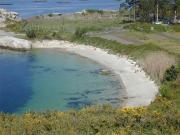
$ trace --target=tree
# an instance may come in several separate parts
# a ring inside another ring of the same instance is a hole
[[[151,0],[140,0],[139,7],[137,10],[139,11],[137,11],[140,17],[140,20],[143,21],[148,21],[148,22],[153,20],[154,18],[154,13],[155,5],[154,0],[149,1]]]
[[[172,5],[173,3],[173,8],[174,18],[174,22],[178,21],[177,20],[177,17],[180,11],[180,0],[173,0]]]
[[[174,17],[175,21],[177,17],[180,16],[180,0],[126,0],[127,5],[126,3],[125,5],[129,8],[126,9],[133,11],[134,21],[136,21],[136,16],[139,16],[140,20],[143,21],[148,21],[146,22],[154,21],[159,22],[159,19],[173,19]]]

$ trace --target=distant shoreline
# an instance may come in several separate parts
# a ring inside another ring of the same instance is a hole
[[[93,9],[110,10],[118,10],[120,5],[121,1],[107,0],[109,1],[97,1],[95,4],[94,1],[76,1],[70,0],[66,2],[67,1],[58,2],[60,1],[41,1],[41,0],[37,2],[28,0],[23,2],[26,6],[24,7],[21,2],[20,0],[13,0],[11,3],[11,0],[8,4],[8,2],[0,2],[0,8],[4,8],[9,10],[10,11],[14,11],[20,13],[21,17],[24,19],[30,18],[34,16],[38,16],[40,15],[54,13],[54,12],[63,14],[66,13],[71,13],[80,12],[85,9]]]

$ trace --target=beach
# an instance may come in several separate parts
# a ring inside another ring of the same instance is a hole
[[[150,104],[155,99],[156,95],[158,92],[158,87],[155,83],[155,82],[150,79],[146,74],[136,63],[136,62],[130,59],[125,56],[110,54],[109,54],[107,50],[105,50],[86,45],[82,45],[73,43],[67,41],[49,40],[44,40],[42,41],[36,41],[32,43],[32,48],[53,48],[64,49],[67,51],[86,57],[99,63],[107,67],[113,71],[121,80],[125,87],[128,96],[126,102],[123,106],[146,106]]]

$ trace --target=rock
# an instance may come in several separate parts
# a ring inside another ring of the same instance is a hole
[[[14,20],[18,19],[19,15],[17,12],[14,12],[8,11],[4,9],[0,9],[0,18],[8,19],[13,20]]]
[[[20,50],[28,50],[32,48],[32,45],[30,41],[24,39],[20,39],[15,37],[9,36],[3,36],[5,37],[0,37],[0,47],[3,48],[15,49]]]
[[[19,14],[15,12],[11,12],[4,9],[1,9],[0,7],[0,27],[5,27],[5,24],[6,20],[15,21],[16,21],[20,20]]]

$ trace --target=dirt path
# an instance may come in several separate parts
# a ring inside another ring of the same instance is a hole
[[[158,34],[166,38],[180,41],[180,35],[170,33],[164,32],[162,33],[160,33]]]
[[[180,34],[178,33],[170,33],[166,32],[152,33],[151,34],[138,32],[135,31],[131,31],[123,29],[123,27],[116,27],[112,28],[109,28],[101,32],[91,32],[87,33],[88,36],[93,37],[98,37],[110,40],[116,41],[125,45],[142,45],[146,43],[152,42],[153,41],[158,43],[159,42],[165,42],[169,41],[174,42],[180,42]]]

